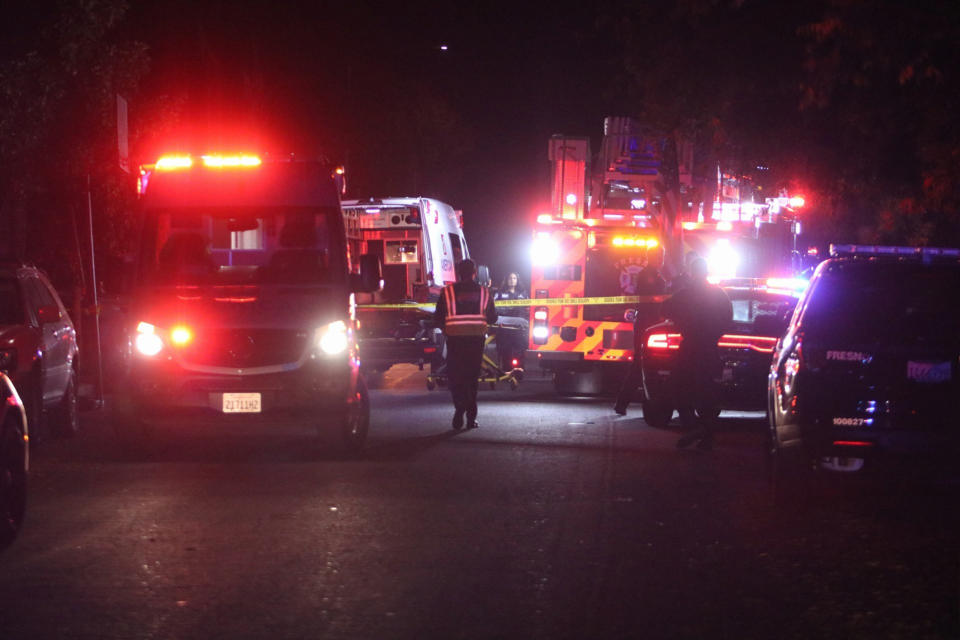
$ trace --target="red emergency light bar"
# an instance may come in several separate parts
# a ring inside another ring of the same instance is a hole
[[[242,154],[210,154],[199,156],[203,167],[214,169],[227,168],[254,168],[263,164],[261,159],[258,155]],[[154,165],[154,169],[158,171],[171,171],[189,169],[193,167],[194,161],[190,155],[179,154],[161,156]]]

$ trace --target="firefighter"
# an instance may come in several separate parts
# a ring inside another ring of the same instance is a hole
[[[614,409],[618,415],[625,415],[627,407],[642,379],[642,370],[640,360],[638,356],[640,342],[644,330],[659,318],[659,303],[644,302],[639,304],[634,311],[634,357],[629,366],[628,372],[622,383],[618,393]],[[665,281],[658,270],[648,262],[636,275],[635,294],[642,296],[662,295],[666,287]]]
[[[703,258],[695,257],[689,264],[689,283],[664,302],[662,308],[663,316],[675,322],[683,338],[679,346],[675,382],[681,419],[687,416],[692,423],[686,433],[677,441],[677,447],[681,448],[697,443],[698,448],[708,450],[713,447],[713,423],[716,418],[719,400],[718,377],[720,361],[717,343],[732,321],[732,305],[726,293],[718,286],[707,282],[707,263]]]
[[[477,428],[477,396],[487,325],[496,323],[497,317],[492,295],[488,288],[476,283],[476,264],[468,259],[457,264],[458,282],[445,286],[435,308],[434,320],[437,327],[442,328],[446,337],[446,371],[455,409],[452,426],[456,430],[463,428],[465,416],[468,428]]]

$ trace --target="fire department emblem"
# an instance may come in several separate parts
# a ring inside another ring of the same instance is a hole
[[[638,275],[644,266],[635,262],[627,258],[618,262],[614,265],[619,273],[619,283],[620,289],[623,295],[636,295],[638,291]]]

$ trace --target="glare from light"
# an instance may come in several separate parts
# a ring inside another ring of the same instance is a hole
[[[137,351],[146,356],[152,357],[158,354],[163,349],[163,343],[160,337],[154,333],[138,333],[135,339],[135,344]]]
[[[708,273],[712,276],[723,278],[731,278],[735,276],[739,260],[739,256],[727,239],[720,239],[710,252],[707,259],[708,265]]]
[[[548,316],[548,312],[545,310],[538,310],[534,312],[534,319],[542,321],[546,320]]]
[[[160,157],[155,164],[155,169],[159,171],[165,171],[191,168],[193,164],[192,158],[188,155],[170,155]]]
[[[540,224],[549,224],[555,221],[552,215],[547,213],[537,215],[537,222]]]
[[[539,339],[546,339],[549,335],[549,331],[548,327],[544,326],[539,326],[533,328],[532,334],[534,338]]]
[[[204,166],[211,168],[236,168],[241,167],[248,168],[260,166],[263,162],[258,156],[242,154],[236,155],[206,155],[202,156]]]
[[[559,260],[559,249],[556,243],[549,237],[538,236],[533,242],[531,249],[531,258],[534,265],[541,266],[546,266],[554,264]]]
[[[172,329],[170,334],[171,340],[175,345],[181,346],[185,345],[191,341],[193,336],[189,328],[182,326],[177,326]]]
[[[631,209],[642,209],[646,208],[646,199],[635,199],[630,201]]]
[[[789,203],[791,208],[802,208],[805,204],[805,197],[797,195],[799,196],[794,196],[789,199]]]
[[[347,350],[349,343],[346,324],[342,321],[336,321],[324,327],[317,329],[316,336],[316,343],[325,354],[333,356],[341,354]]]
[[[565,200],[567,204],[572,206],[577,204],[578,199],[576,193],[570,193],[566,195]]]

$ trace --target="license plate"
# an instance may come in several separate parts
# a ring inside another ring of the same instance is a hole
[[[224,393],[222,401],[222,411],[225,413],[257,413],[261,412],[261,393]]]
[[[907,375],[908,379],[918,382],[925,383],[939,383],[951,381],[951,361],[939,362],[926,362],[908,361],[907,366]]]

